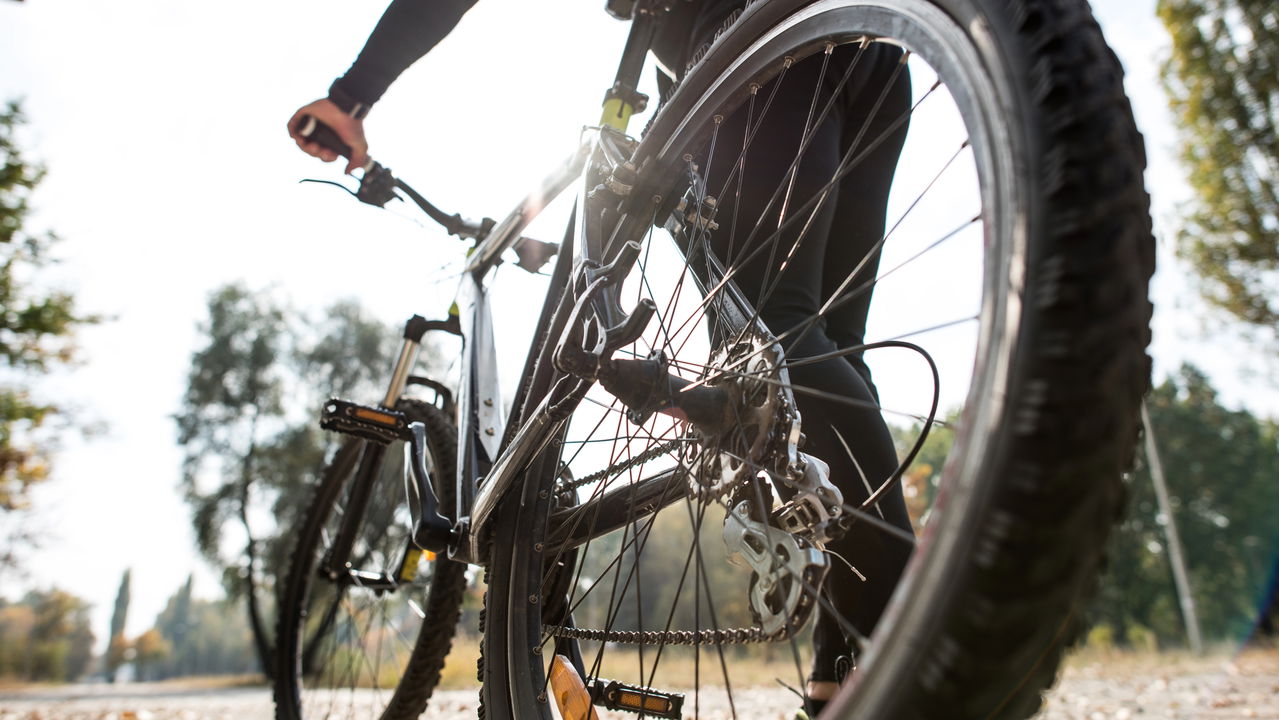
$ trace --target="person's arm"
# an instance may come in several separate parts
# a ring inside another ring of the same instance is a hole
[[[452,30],[476,0],[392,0],[351,68],[331,85],[328,96],[300,108],[289,121],[289,132],[303,151],[329,162],[337,159],[337,154],[299,136],[296,129],[302,116],[309,115],[331,127],[352,149],[347,172],[363,165],[367,158],[367,144],[363,130],[363,118],[400,74],[429,51]]]

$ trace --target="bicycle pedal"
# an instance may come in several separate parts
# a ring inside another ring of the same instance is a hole
[[[614,680],[590,679],[588,688],[593,704],[609,710],[638,713],[648,717],[681,719],[684,694],[663,692],[647,687],[630,685]]]
[[[364,406],[352,402],[331,398],[325,405],[322,412],[320,425],[322,429],[349,435],[385,444],[398,440],[411,440],[408,418],[402,413],[384,408]]]

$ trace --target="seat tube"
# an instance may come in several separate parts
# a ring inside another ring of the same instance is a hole
[[[656,30],[658,10],[653,3],[641,2],[637,8],[613,85],[606,94],[601,124],[625,133],[631,115],[644,110],[648,98],[637,90],[639,79]]]

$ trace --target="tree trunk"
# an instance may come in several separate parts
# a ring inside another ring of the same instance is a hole
[[[258,601],[258,594],[254,574],[256,569],[255,550],[255,542],[251,537],[246,544],[248,581],[247,600],[250,626],[252,631],[255,646],[262,668],[263,674],[270,680],[274,680],[274,650],[263,621]]]
[[[250,426],[250,444],[242,465],[240,508],[240,518],[246,533],[246,586],[248,618],[263,674],[270,680],[274,680],[274,650],[264,622],[258,600],[258,591],[256,575],[256,542],[253,536],[248,517],[248,509],[254,457],[256,452],[256,431],[257,419],[256,414]]]

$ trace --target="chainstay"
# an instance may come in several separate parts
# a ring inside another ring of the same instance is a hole
[[[760,626],[711,630],[663,631],[621,631],[555,626],[545,626],[544,630],[551,637],[574,640],[656,646],[678,645],[687,646],[710,645],[735,645],[789,640],[791,633],[785,628],[770,636],[765,634]]]

